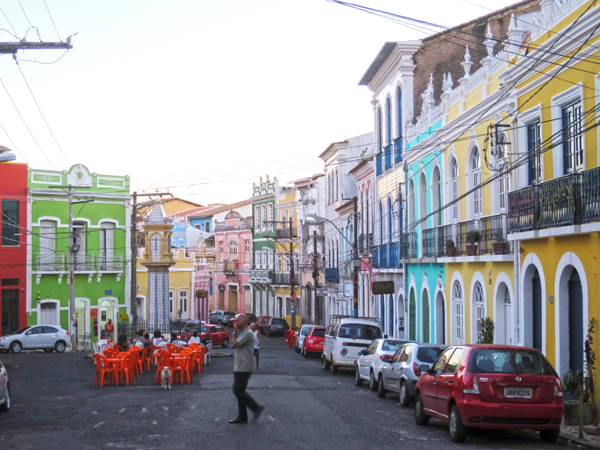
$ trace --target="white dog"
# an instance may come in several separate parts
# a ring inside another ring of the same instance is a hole
[[[163,389],[171,389],[171,372],[169,367],[164,367],[162,370],[162,385]]]

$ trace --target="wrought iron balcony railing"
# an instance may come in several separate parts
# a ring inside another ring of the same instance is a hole
[[[444,237],[445,227],[433,227],[435,228],[425,229],[422,232],[422,239],[423,243],[422,254],[423,257],[441,257],[445,256],[445,242]]]
[[[391,169],[392,165],[392,146],[391,144],[384,148],[385,166],[385,170]]]
[[[273,271],[263,270],[250,270],[250,282],[253,283],[272,284],[273,280]]]
[[[415,232],[401,233],[399,237],[400,255],[400,259],[409,259],[417,257],[417,238]]]
[[[273,284],[278,285],[290,285],[291,283],[291,274],[289,273],[275,273],[274,276],[275,276]],[[299,274],[295,273],[294,276],[294,283],[296,286],[299,285]]]
[[[339,272],[338,268],[326,268],[325,271],[325,275],[326,283],[339,283]]]
[[[600,168],[594,168],[583,172],[562,177],[509,193],[508,232],[519,232],[554,227],[580,224],[600,220]]]
[[[512,253],[512,244],[507,241],[508,224],[506,213],[481,218],[481,239],[479,245],[481,254],[508,254]]]
[[[107,255],[95,254],[76,254],[74,264],[74,268],[75,272],[108,272],[123,271],[124,262],[124,254]],[[65,272],[69,270],[69,252],[57,252],[49,255],[37,254],[34,263],[34,270],[42,272]]]

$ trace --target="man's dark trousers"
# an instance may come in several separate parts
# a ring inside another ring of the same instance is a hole
[[[246,391],[247,386],[252,373],[253,372],[240,372],[234,371],[234,381],[232,390],[238,401],[238,407],[239,411],[238,415],[238,419],[244,420],[248,420],[247,408],[255,412],[259,409],[259,405]]]

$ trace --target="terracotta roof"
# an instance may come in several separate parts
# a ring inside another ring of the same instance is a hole
[[[234,203],[229,204],[215,207],[209,207],[198,213],[187,216],[191,218],[205,217],[212,216],[218,213],[231,210],[240,207],[252,204],[252,198]]]
[[[185,217],[190,216],[190,215],[199,213],[200,212],[210,208],[211,207],[205,206],[200,206],[202,207],[197,207],[182,211],[170,215],[168,216],[174,218]]]

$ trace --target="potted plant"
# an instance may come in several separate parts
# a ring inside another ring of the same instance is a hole
[[[466,248],[466,252],[468,256],[473,256],[477,254],[478,246],[479,241],[481,236],[478,229],[473,229],[468,232],[466,236],[466,241],[467,243]]]
[[[453,240],[449,238],[446,242],[445,247],[446,256],[451,257],[452,257],[456,256],[456,248]]]
[[[494,254],[505,254],[506,252],[507,243],[502,229],[496,229],[493,234],[493,240],[492,245]]]
[[[493,344],[494,329],[494,325],[493,321],[489,317],[485,317],[479,322],[478,337],[478,344]]]

